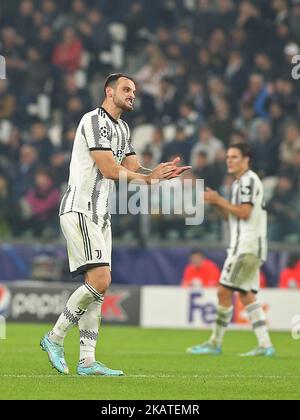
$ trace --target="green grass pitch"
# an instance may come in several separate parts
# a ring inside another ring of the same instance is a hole
[[[46,354],[39,349],[39,339],[50,327],[46,325],[32,325],[8,324],[7,329],[7,340],[0,340],[0,399],[84,399],[107,400],[156,400],[251,399],[300,399],[300,342],[292,339],[290,334],[277,333],[272,335],[278,354],[275,359],[242,359],[236,356],[237,353],[250,350],[256,343],[253,334],[246,332],[229,332],[226,338],[223,357],[199,357],[186,354],[185,349],[189,346],[204,341],[208,336],[207,332],[179,330],[147,330],[130,327],[102,327],[97,354],[99,360],[116,369],[123,369],[127,376],[119,378],[90,377],[86,379],[75,375],[78,356],[78,331],[72,331],[65,341],[66,356],[71,372],[70,376],[61,376],[51,369]]]

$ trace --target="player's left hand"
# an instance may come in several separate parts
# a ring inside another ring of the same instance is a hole
[[[211,188],[206,188],[206,190],[204,194],[204,199],[205,203],[213,205],[217,205],[220,198],[221,197],[218,192],[210,189]]]
[[[185,172],[193,168],[191,167],[193,166],[185,166],[183,167],[179,167],[175,169],[170,177],[168,179],[170,180],[179,177]],[[176,166],[180,163],[181,159],[179,156],[178,158],[174,159],[175,160],[171,163],[175,166]]]

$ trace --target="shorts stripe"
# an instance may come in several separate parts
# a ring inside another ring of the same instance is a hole
[[[88,260],[87,247],[86,240],[83,230],[81,217],[82,215],[78,213],[79,221],[80,228],[83,240],[84,249],[85,253],[85,257],[87,261]]]
[[[79,213],[78,212],[80,228],[82,234],[83,240],[84,245],[85,255],[87,261],[92,260],[92,258],[90,258],[89,249],[88,237],[87,237],[85,229],[84,230],[83,215]]]
[[[90,258],[91,261],[93,259],[92,252],[91,244],[88,232],[88,228],[85,220],[83,216],[82,215],[83,225],[84,229],[86,234],[88,246],[88,250]]]
[[[235,285],[235,282],[239,275],[241,270],[242,270],[243,266],[243,260],[241,259],[239,259],[229,280],[229,282]]]

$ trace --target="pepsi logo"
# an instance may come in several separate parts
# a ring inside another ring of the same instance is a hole
[[[0,284],[0,316],[7,317],[8,315],[9,310],[11,301],[11,294],[9,290],[6,286]]]

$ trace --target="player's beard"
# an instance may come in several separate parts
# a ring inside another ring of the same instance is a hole
[[[116,96],[114,96],[113,100],[115,105],[119,108],[124,112],[132,112],[134,110],[134,106],[132,102],[132,105],[129,105],[129,103],[127,103],[127,99],[123,100],[120,99]]]

